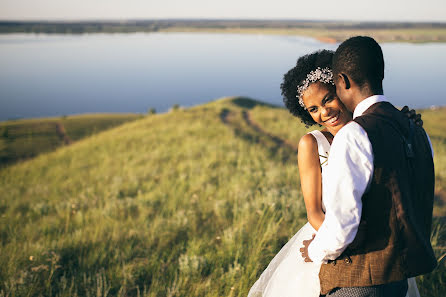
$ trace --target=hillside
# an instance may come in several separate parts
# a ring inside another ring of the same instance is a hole
[[[300,137],[309,130],[285,110],[246,98],[235,97],[222,99],[200,106],[145,117],[84,139],[58,150],[0,170],[0,296],[246,296],[250,287],[277,251],[307,221],[296,164],[296,145]],[[445,235],[443,194],[446,189],[446,125],[444,109],[422,113],[426,128],[431,134],[435,152],[438,202],[433,240],[438,256],[444,251]],[[446,269],[444,265],[429,275],[417,279],[422,296],[444,296]]]
[[[86,114],[82,115],[78,115],[47,118],[29,119],[13,120],[0,122],[0,167],[1,167],[34,157],[42,153],[52,151],[61,146],[68,145],[76,141],[102,131],[141,117],[141,115],[135,114]]]

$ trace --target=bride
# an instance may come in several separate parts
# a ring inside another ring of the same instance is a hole
[[[319,275],[320,264],[304,262],[300,252],[303,240],[310,239],[317,231],[324,220],[324,204],[322,194],[322,180],[327,162],[332,140],[338,131],[352,119],[352,115],[337,97],[331,70],[332,51],[322,50],[299,58],[295,67],[286,73],[281,87],[285,105],[293,115],[299,117],[304,124],[308,126],[318,124],[324,128],[320,130],[314,130],[300,138],[298,149],[298,162],[301,181],[301,187],[306,208],[308,221],[287,243],[273,259],[249,291],[248,297],[318,297],[320,293]],[[407,297],[419,297],[415,279],[411,277],[408,281],[409,286]]]

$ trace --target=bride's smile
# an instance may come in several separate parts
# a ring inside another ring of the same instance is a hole
[[[309,114],[316,123],[325,127],[334,135],[346,124],[352,119],[351,113],[346,108],[339,99],[336,94],[335,88],[332,85],[319,82],[317,82],[310,85],[303,94],[302,99]]]
[[[331,126],[335,126],[339,123],[340,113],[341,112],[337,112],[335,116],[332,117],[327,120],[323,121],[326,124]]]

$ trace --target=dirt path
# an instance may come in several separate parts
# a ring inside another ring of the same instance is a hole
[[[229,115],[231,112],[230,110],[226,109],[224,109],[220,114],[220,118],[221,120],[224,124],[229,125],[229,121],[228,119]]]
[[[255,121],[252,117],[250,112],[248,111],[243,111],[243,117],[247,124],[252,127],[252,128],[258,132],[267,136],[273,141],[277,143],[277,145],[282,146],[286,146],[297,153],[297,148],[298,148],[297,144],[293,143],[290,141],[273,134],[263,129],[260,124]]]
[[[297,145],[287,140],[266,131],[256,122],[252,118],[248,111],[237,112],[232,110],[224,109],[220,114],[220,118],[222,122],[233,130],[235,135],[246,141],[257,144],[260,144],[263,148],[268,150],[272,157],[279,156],[283,163],[294,162],[296,161]]]
[[[62,142],[66,145],[70,145],[72,142],[72,141],[67,134],[65,129],[62,123],[58,122],[56,124],[56,133]]]

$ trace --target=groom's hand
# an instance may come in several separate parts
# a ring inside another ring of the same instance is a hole
[[[313,234],[311,239],[303,241],[303,246],[300,250],[302,257],[303,258],[305,262],[312,262],[312,261],[309,257],[308,252],[308,248],[310,244],[314,239],[316,235],[317,234]]]

